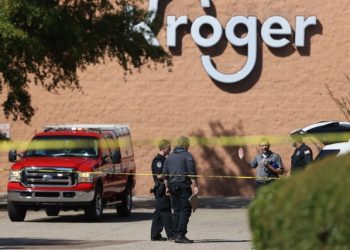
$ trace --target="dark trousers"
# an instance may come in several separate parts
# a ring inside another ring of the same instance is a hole
[[[164,184],[160,184],[162,185],[159,185],[154,188],[154,192],[156,204],[156,209],[154,212],[152,221],[151,232],[151,239],[154,239],[159,238],[164,227],[167,237],[168,238],[174,237],[173,220],[171,212],[171,202],[170,197],[165,195],[165,189]]]
[[[187,231],[187,225],[189,221],[189,219],[191,215],[191,205],[189,201],[188,200],[192,194],[191,185],[187,183],[170,183],[170,188],[172,201],[172,205],[174,212],[174,223],[175,237],[182,237],[186,235]]]
[[[273,182],[275,180],[271,180],[269,181],[264,183],[257,181],[256,182],[256,192],[262,187],[267,185]]]

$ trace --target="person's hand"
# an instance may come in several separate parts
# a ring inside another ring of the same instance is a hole
[[[194,186],[193,189],[193,194],[197,195],[199,192],[198,186]]]
[[[241,146],[238,150],[238,157],[242,160],[244,157],[244,151],[242,147]]]
[[[167,186],[165,192],[167,196],[170,196],[170,190]]]

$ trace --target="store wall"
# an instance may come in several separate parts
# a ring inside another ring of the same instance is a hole
[[[238,83],[227,85],[212,81],[202,67],[200,56],[204,54],[212,55],[218,69],[227,73],[237,71],[244,65],[246,58],[244,49],[233,48],[224,38],[216,47],[204,50],[195,44],[186,28],[179,31],[180,45],[169,51],[173,56],[173,66],[169,68],[157,65],[156,69],[146,67],[125,76],[117,62],[107,62],[101,65],[91,66],[79,75],[83,92],[60,91],[51,94],[38,87],[31,87],[33,102],[36,112],[30,125],[6,120],[1,114],[1,122],[11,123],[11,137],[15,140],[28,140],[45,125],[60,123],[129,123],[133,137],[138,173],[149,173],[151,161],[158,149],[144,141],[165,138],[173,139],[182,135],[197,137],[274,135],[285,136],[294,129],[322,120],[344,120],[344,116],[331,97],[326,87],[327,84],[337,99],[349,94],[350,58],[350,9],[346,0],[331,1],[305,1],[301,0],[287,1],[258,0],[236,1],[228,0],[212,1],[212,8],[204,10],[197,0],[162,1],[159,18],[164,21],[163,27],[158,35],[161,44],[165,45],[166,37],[166,17],[170,15],[180,16],[185,14],[193,21],[198,17],[206,14],[216,16],[224,26],[231,17],[236,15],[256,16],[261,24],[268,17],[276,15],[285,17],[295,30],[295,16],[317,16],[318,24],[306,30],[306,47],[299,50],[292,44],[280,49],[271,49],[264,44],[259,36],[257,65],[249,77]],[[197,161],[198,174],[207,175],[254,175],[253,171],[237,158],[237,146],[231,145],[195,145],[189,149]],[[200,181],[200,190],[202,195],[239,195],[250,196],[254,194],[254,180],[202,179]],[[272,150],[281,154],[284,164],[288,169],[292,149],[288,143],[274,143]],[[151,176],[138,176],[135,195],[150,195],[148,191],[152,184]],[[252,158],[256,152],[254,144],[246,147],[248,158]],[[5,189],[4,178],[1,174],[1,191]],[[9,166],[4,155],[1,166]],[[2,93],[1,100],[5,99]]]

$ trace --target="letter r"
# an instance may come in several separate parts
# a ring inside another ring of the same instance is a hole
[[[177,20],[175,16],[168,16],[167,19],[167,46],[170,47],[176,47],[176,40],[177,28],[182,25],[186,25],[188,22],[188,17],[186,16],[180,16]]]

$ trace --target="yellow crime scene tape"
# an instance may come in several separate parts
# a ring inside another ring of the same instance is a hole
[[[211,137],[189,136],[191,146],[242,146],[257,145],[262,138],[268,139],[272,145],[291,143],[291,135],[284,136],[276,135],[254,135],[252,136],[217,136]],[[30,149],[58,149],[64,146],[69,148],[82,147],[84,142],[76,142],[72,139],[70,145],[67,145],[66,140],[46,140],[44,141],[0,141],[0,151],[6,152],[12,149],[23,151]],[[299,138],[316,139],[320,141],[326,141],[328,144],[343,141],[349,141],[350,137],[350,132],[338,133],[317,133],[301,135],[293,135],[294,138]],[[142,139],[133,141],[133,146],[157,146],[161,139]],[[130,140],[119,138],[114,144],[122,147],[130,144]],[[175,142],[175,139],[170,139],[171,142]],[[113,141],[111,138],[109,141]]]
[[[171,177],[184,177],[195,178],[216,179],[248,179],[267,180],[271,180],[280,179],[277,177],[266,177],[248,176],[226,175],[182,175],[178,174],[174,175],[170,174],[161,174],[162,176]],[[105,174],[113,175],[134,176],[158,176],[158,174],[146,173],[114,173],[99,171],[95,171],[97,172],[83,172],[84,174],[101,175],[107,175]],[[40,169],[35,172],[46,173],[68,173],[64,171],[46,169]],[[0,171],[9,171],[9,169],[0,168]],[[79,173],[79,171],[73,171],[69,173]]]

